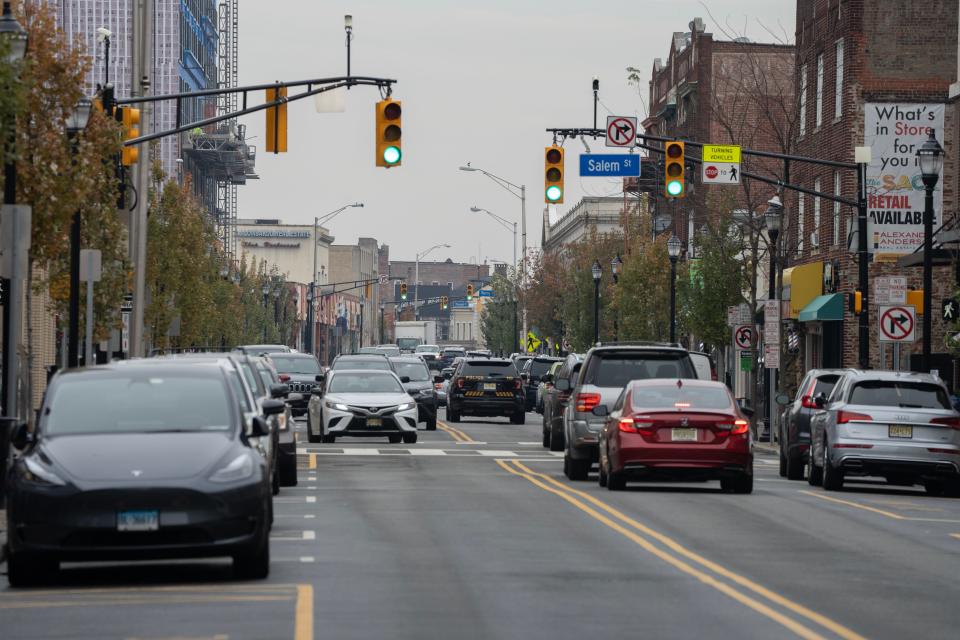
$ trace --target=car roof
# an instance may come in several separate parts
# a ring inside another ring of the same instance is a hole
[[[471,365],[507,364],[513,364],[512,360],[501,358],[493,358],[483,357],[481,358],[466,358],[462,361]]]
[[[388,360],[387,356],[383,354],[367,353],[362,354],[342,354],[337,356],[334,360],[364,360],[381,359]]]
[[[227,357],[199,359],[193,359],[173,358],[169,356],[163,356],[146,359],[119,360],[96,366],[61,370],[57,375],[58,379],[64,377],[74,378],[86,375],[120,374],[135,375],[147,375],[159,372],[171,373],[179,375],[186,374],[194,374],[199,371],[221,374],[224,365],[233,365]]]
[[[399,356],[392,356],[387,359],[391,362],[408,363],[415,363],[424,364],[423,360],[419,356],[405,355]]]
[[[943,380],[938,377],[928,373],[919,372],[903,371],[871,370],[847,369],[845,373],[857,381],[875,380],[917,382],[927,382],[942,385],[944,384]]]
[[[279,357],[291,359],[316,359],[313,355],[308,353],[290,352],[276,352],[267,354],[266,355],[267,358],[272,358]]]
[[[394,371],[385,369],[380,370],[360,369],[341,369],[337,370],[333,370],[329,373],[331,377],[339,376],[345,374],[354,374],[367,376],[372,375],[389,375],[398,379],[399,378]]]

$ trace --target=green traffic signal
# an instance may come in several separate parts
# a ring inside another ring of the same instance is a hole
[[[673,180],[667,183],[667,191],[668,195],[673,196],[678,196],[682,193],[683,189],[683,185],[682,181],[677,180]]]
[[[546,190],[546,198],[551,202],[556,202],[560,200],[562,196],[562,191],[560,187],[555,185],[550,185]]]
[[[401,158],[401,152],[399,148],[395,146],[389,146],[384,149],[383,154],[383,159],[388,165],[392,165],[398,163]]]

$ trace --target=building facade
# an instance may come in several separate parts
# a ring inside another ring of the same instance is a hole
[[[590,235],[594,229],[597,234],[620,232],[623,227],[623,219],[625,208],[629,209],[629,203],[622,197],[585,197],[552,223],[545,212],[543,223],[542,249],[545,253],[562,251],[565,246],[576,242]]]
[[[351,353],[363,346],[375,345],[380,342],[378,313],[380,304],[379,272],[380,252],[377,240],[372,238],[359,238],[357,245],[331,245],[330,250],[330,262],[328,284],[320,289],[320,294],[336,308],[336,320],[333,330],[328,332],[322,341],[324,357],[329,360],[334,353]]]

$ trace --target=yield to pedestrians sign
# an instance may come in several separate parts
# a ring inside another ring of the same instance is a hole
[[[534,352],[538,349],[541,344],[541,340],[532,332],[528,332],[527,337],[527,352]]]
[[[907,305],[879,306],[878,320],[879,324],[879,341],[884,342],[914,342],[916,321],[915,307]]]
[[[637,117],[608,116],[607,120],[606,139],[606,146],[611,147],[631,147],[635,141],[637,130]]]
[[[703,183],[740,185],[740,171],[741,149],[736,145],[704,145],[702,153],[702,179]]]
[[[744,350],[751,349],[754,342],[754,335],[755,327],[752,325],[739,325],[734,328],[733,334],[734,342],[737,348]]]

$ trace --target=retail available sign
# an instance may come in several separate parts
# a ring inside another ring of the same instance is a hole
[[[925,194],[916,153],[932,130],[942,145],[944,140],[944,105],[939,103],[865,103],[865,145],[872,148],[871,161],[867,168],[868,250],[875,254],[908,254],[923,244],[923,214]],[[938,228],[943,199],[942,178],[934,190],[934,229]]]

